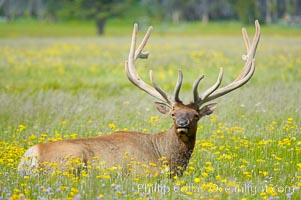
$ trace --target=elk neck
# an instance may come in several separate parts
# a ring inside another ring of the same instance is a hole
[[[196,135],[196,129],[190,130],[188,136],[182,136],[177,133],[175,126],[173,126],[167,131],[152,135],[152,142],[155,152],[157,159],[164,157],[167,159],[169,166],[171,171],[178,175],[182,174],[188,164],[195,145]]]

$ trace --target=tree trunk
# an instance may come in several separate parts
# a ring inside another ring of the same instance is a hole
[[[181,11],[177,10],[176,10],[172,12],[172,22],[175,24],[179,24],[180,23]]]
[[[201,2],[202,12],[202,23],[204,24],[208,24],[209,19],[209,15],[208,13],[209,9],[209,5],[207,4],[210,3],[206,0],[204,0]]]
[[[203,13],[202,16],[202,23],[204,24],[208,24],[209,20],[209,18],[208,13]]]
[[[97,27],[97,31],[99,35],[103,35],[104,33],[104,28],[106,21],[106,19],[104,18],[100,18],[102,19],[97,19],[96,23]]]

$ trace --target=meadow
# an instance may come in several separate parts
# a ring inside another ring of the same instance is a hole
[[[298,199],[301,195],[301,54],[301,37],[271,36],[263,31],[256,55],[256,71],[250,82],[238,90],[217,100],[218,107],[214,114],[202,119],[199,123],[196,146],[189,164],[182,177],[169,178],[166,174],[150,175],[147,170],[141,175],[121,176],[121,167],[104,168],[92,162],[78,174],[58,169],[49,174],[39,170],[32,176],[18,174],[17,166],[25,150],[34,144],[65,139],[109,134],[117,130],[133,130],[152,134],[167,129],[171,126],[171,119],[158,113],[153,105],[154,99],[140,91],[127,80],[124,70],[124,62],[127,58],[130,42],[130,35],[98,37],[82,37],[0,38],[0,199],[186,199]],[[158,83],[167,91],[172,92],[176,81],[178,67],[182,69],[184,74],[184,83],[180,96],[187,102],[193,99],[191,89],[194,80],[201,74],[205,74],[205,78],[201,83],[199,88],[201,92],[215,82],[220,67],[224,67],[224,85],[231,82],[243,67],[242,55],[245,51],[242,36],[219,35],[200,37],[196,35],[160,35],[154,28],[155,36],[151,38],[146,48],[150,53],[150,59],[137,61],[137,69],[144,80],[148,80],[149,69],[153,69]],[[250,37],[255,31],[251,26],[248,30]],[[131,166],[142,165],[131,160]],[[124,159],[130,160],[127,156],[125,151]],[[145,163],[151,167],[153,163]]]

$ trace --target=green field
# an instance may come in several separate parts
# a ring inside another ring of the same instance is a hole
[[[84,21],[62,22],[55,23],[49,22],[39,22],[31,20],[8,22],[10,23],[0,22],[0,38],[30,38],[41,37],[45,38],[54,37],[97,37],[97,32],[95,22],[91,21],[83,22]],[[196,37],[203,36],[240,36],[240,30],[243,25],[235,21],[215,22],[211,22],[208,24],[203,24],[199,22],[178,24],[164,23],[145,21],[141,20],[139,24],[144,29],[151,25],[155,27],[154,35],[165,36],[192,36]],[[131,34],[133,21],[132,19],[109,19],[105,28],[104,36],[126,36]],[[273,24],[271,25],[262,25],[262,30],[266,36],[270,36],[301,37],[301,27],[292,25],[282,24]],[[246,29],[253,29],[253,25],[248,25]]]
[[[153,105],[154,99],[137,89],[127,80],[124,70],[124,62],[129,51],[131,27],[124,26],[129,34],[100,37],[82,34],[76,37],[69,37],[62,35],[55,37],[47,34],[40,38],[36,37],[4,36],[0,40],[0,195],[0,199],[167,199],[279,199],[298,199],[301,195],[301,58],[301,37],[294,33],[294,37],[285,37],[291,33],[282,28],[278,37],[273,37],[273,29],[263,27],[261,40],[257,50],[255,74],[251,81],[240,89],[217,100],[218,107],[214,114],[201,120],[199,124],[196,147],[187,169],[182,177],[167,178],[166,175],[137,175],[121,176],[119,168],[101,168],[92,164],[79,175],[54,169],[50,175],[41,172],[31,176],[23,176],[18,174],[16,169],[21,157],[27,148],[35,144],[69,138],[94,136],[111,133],[117,130],[133,130],[150,133],[154,133],[167,129],[171,126],[171,119],[158,113]],[[144,80],[148,80],[148,70],[153,68],[156,81],[167,91],[172,92],[176,80],[178,67],[182,68],[184,75],[184,84],[180,95],[187,103],[192,99],[191,86],[200,73],[206,76],[198,88],[202,91],[214,83],[220,67],[224,67],[224,75],[223,84],[231,83],[243,66],[241,56],[245,51],[242,36],[231,32],[241,33],[240,26],[233,24],[234,29],[225,36],[208,34],[204,37],[197,36],[193,27],[187,30],[188,34],[179,33],[175,30],[170,36],[155,29],[146,49],[150,51],[150,59],[137,61],[138,72]],[[254,27],[248,27],[249,32],[254,33]],[[220,31],[214,26],[208,30]],[[58,30],[52,32],[64,32],[63,28]]]

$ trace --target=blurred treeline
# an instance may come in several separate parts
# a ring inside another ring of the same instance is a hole
[[[83,20],[95,20],[98,28],[98,32],[102,35],[105,23],[108,19],[114,17],[126,19],[131,17],[133,20],[160,21],[165,21],[175,23],[179,23],[185,21],[200,21],[207,23],[212,20],[238,20],[243,23],[253,23],[255,19],[259,19],[263,23],[276,23],[301,24],[301,0],[0,0],[0,14],[2,21],[11,21],[27,18],[46,21]]]

